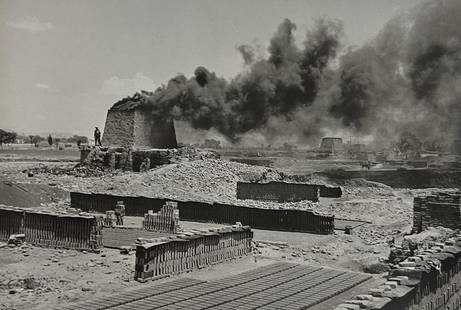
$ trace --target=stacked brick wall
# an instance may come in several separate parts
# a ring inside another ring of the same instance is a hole
[[[15,208],[0,207],[0,227],[1,237],[4,239],[9,232],[14,233],[23,232],[25,235],[25,241],[32,244],[46,247],[65,248],[93,250],[102,247],[102,217],[75,215],[66,215],[37,212]]]
[[[449,239],[444,243],[434,245],[428,249],[419,251],[416,255],[400,263],[390,270],[387,276],[387,281],[378,287],[370,288],[369,294],[356,296],[350,300],[346,300],[335,308],[335,310],[358,309],[407,310],[427,310],[431,309],[444,310],[457,310],[461,308],[461,234]]]
[[[4,205],[0,205],[0,240],[4,241],[8,240],[11,235],[23,233],[23,225],[24,211],[19,209],[8,207]]]
[[[335,187],[322,185],[318,185],[319,187],[320,193],[320,197],[327,198],[340,198],[342,195],[342,191],[341,187]]]
[[[178,235],[165,239],[154,240],[150,243],[138,245],[136,250],[135,279],[139,280],[148,278],[180,273],[222,262],[231,259],[250,254],[252,249],[251,245],[253,236],[253,233],[249,227],[233,225],[235,226],[206,231],[194,231],[194,233],[187,233]]]
[[[354,171],[350,170],[340,170],[334,171],[334,170],[319,172],[315,173],[315,174],[328,177],[334,179],[344,180],[358,178],[363,178],[367,180],[382,183],[395,188],[457,188],[461,186],[461,170],[457,169],[410,169],[406,170],[370,170],[362,171],[358,170]]]
[[[319,187],[315,185],[280,182],[258,183],[253,183],[237,182],[237,199],[247,199],[262,200],[282,202],[293,202],[305,200],[309,200],[314,202],[318,202],[319,194]]]
[[[437,194],[421,197],[415,197],[413,207],[413,232],[418,233],[425,230],[429,227],[441,226],[453,229],[457,229],[461,228],[461,206],[460,199],[461,195],[458,191],[457,193],[435,193]]]
[[[179,211],[177,207],[177,203],[173,202],[167,202],[158,213],[156,213],[149,211],[144,215],[144,219],[142,224],[144,229],[150,231],[162,232],[171,233],[177,233],[179,229]]]
[[[239,222],[254,228],[274,230],[306,232],[324,234],[329,234],[334,232],[334,216],[319,214],[313,211],[307,210],[295,210],[265,209],[216,203],[211,204],[203,202],[169,200],[177,202],[181,220],[189,221],[210,222],[229,224]],[[168,200],[161,198],[157,198],[122,196],[71,192],[71,206],[87,212],[94,212],[103,213],[113,209],[113,205],[120,200],[124,202],[126,214],[128,216],[142,216],[150,210],[157,213]]]
[[[286,202],[308,200],[316,202],[318,201],[319,197],[338,198],[342,196],[342,191],[340,187],[333,187],[322,185],[295,183],[279,182],[259,183],[255,183],[237,182],[237,198],[240,199],[269,200],[269,201]]]

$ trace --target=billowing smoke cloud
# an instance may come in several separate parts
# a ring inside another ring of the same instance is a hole
[[[438,141],[443,138],[449,141],[461,135],[460,124],[461,116],[461,0],[428,0],[413,9],[390,20],[375,38],[361,47],[342,50],[343,26],[340,21],[324,19],[316,21],[314,27],[307,32],[305,41],[299,46],[295,41],[296,24],[287,19],[281,23],[271,39],[267,48],[267,57],[257,52],[258,48],[250,45],[241,45],[236,48],[241,53],[246,69],[228,82],[203,67],[198,67],[191,78],[180,75],[170,80],[167,86],[160,88],[148,100],[154,114],[163,117],[167,116],[187,122],[197,129],[212,129],[234,142],[242,140],[270,143],[285,142],[315,144],[323,135],[331,134],[373,137],[377,144],[384,145],[404,132],[411,132],[421,139]]]
[[[241,136],[249,132],[263,129],[273,117],[282,117],[286,122],[294,118],[299,109],[310,106],[319,92],[322,76],[330,60],[334,59],[339,48],[342,35],[342,24],[338,21],[319,20],[313,30],[309,31],[303,49],[299,49],[295,42],[294,33],[296,25],[286,18],[274,33],[268,48],[269,57],[256,59],[256,53],[252,47],[245,45],[237,47],[249,68],[228,82],[202,67],[196,69],[193,77],[189,79],[181,75],[170,80],[167,86],[159,89],[148,99],[154,114],[160,117],[168,116],[188,122],[196,129],[215,129],[233,142],[238,141]]]
[[[457,0],[438,0],[425,2],[408,13],[399,16],[390,21],[373,41],[358,49],[349,52],[342,57],[339,72],[339,90],[337,96],[332,99],[329,111],[347,129],[357,134],[373,134],[378,143],[395,139],[403,132],[412,132],[422,139],[429,140],[438,140],[445,139],[449,142],[460,134],[459,130],[461,89],[461,23],[459,17],[461,13],[461,2]]]

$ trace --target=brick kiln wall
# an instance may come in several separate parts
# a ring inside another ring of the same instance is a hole
[[[135,110],[124,111],[108,110],[107,116],[102,139],[102,144],[105,146],[111,146],[132,147],[134,144],[134,134],[135,114]]]
[[[154,117],[148,112],[139,109],[134,112],[134,126],[133,130],[134,134],[134,141],[133,146],[137,148],[177,148],[177,143],[174,125],[172,120],[167,121],[158,119]]]

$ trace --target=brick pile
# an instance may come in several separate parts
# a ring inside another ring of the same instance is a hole
[[[151,209],[144,215],[144,219],[142,225],[145,230],[159,232],[173,233],[177,233],[179,229],[179,211],[176,202],[167,201],[160,211],[158,213],[154,213]]]
[[[142,280],[147,278],[180,273],[194,269],[200,268],[227,260],[250,254],[252,250],[252,245],[253,232],[248,226],[234,225],[228,227],[217,229],[211,229],[207,231],[194,231],[154,240],[147,240],[143,243],[137,245],[136,253],[135,274],[135,280]]]
[[[420,250],[413,256],[393,266],[389,272],[384,283],[378,287],[370,288],[368,294],[359,295],[338,305],[334,310],[363,309],[371,309],[394,310],[399,309],[406,310],[429,309],[454,310],[461,309],[461,234],[458,234],[442,243],[435,243],[427,249]]]
[[[92,310],[109,309],[113,310],[132,309],[163,309],[188,309],[194,310],[217,309],[225,310],[244,309],[250,310],[259,309],[271,310],[284,309],[290,310],[313,309],[331,309],[331,298],[347,291],[361,284],[365,284],[372,276],[363,274],[341,270],[336,270],[314,266],[300,265],[284,262],[278,262],[207,282],[184,277],[179,279],[154,285],[140,286],[133,287],[128,290],[119,291],[115,294],[102,296],[95,299],[67,305],[61,305],[55,310]]]
[[[116,218],[115,211],[111,210],[107,210],[104,219],[104,226],[107,227],[115,227],[116,223]]]
[[[103,218],[99,216],[64,214],[57,214],[42,212],[37,212],[19,208],[5,207],[1,206],[0,209],[1,218],[0,223],[0,230],[2,238],[6,237],[6,234],[10,232],[14,233],[23,232],[25,236],[25,241],[32,244],[45,247],[77,249],[94,250],[102,247],[102,236]]]
[[[415,197],[413,207],[413,233],[418,233],[423,231],[430,227],[435,227],[440,226],[452,229],[457,229],[461,228],[461,192],[447,193],[440,192],[435,194],[421,197]]]

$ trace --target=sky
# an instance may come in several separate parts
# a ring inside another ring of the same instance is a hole
[[[343,20],[346,36],[345,45],[358,46],[373,38],[390,18],[416,4],[422,0],[181,0],[159,1],[149,0],[0,0],[0,128],[23,133],[70,133],[91,136],[95,125],[103,129],[107,111],[115,101],[141,90],[153,90],[180,72],[190,77],[197,66],[203,66],[225,78],[231,78],[243,70],[243,61],[236,48],[239,44],[248,43],[266,46],[280,23],[287,17],[297,24],[296,37],[298,44],[302,44],[305,34],[316,18],[327,17]]]

